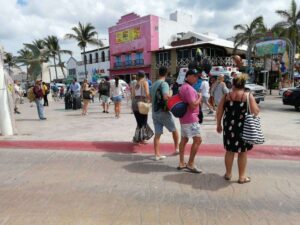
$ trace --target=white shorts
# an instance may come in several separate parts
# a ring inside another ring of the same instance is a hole
[[[197,122],[193,122],[195,123],[185,124],[181,124],[181,136],[183,137],[190,138],[197,137],[201,137],[200,126],[201,125]]]

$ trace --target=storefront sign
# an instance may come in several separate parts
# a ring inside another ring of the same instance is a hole
[[[140,31],[140,27],[137,27],[128,29],[118,32],[116,32],[116,43],[123,43],[132,41],[140,38],[141,34]]]
[[[261,42],[256,44],[256,56],[261,57],[267,55],[273,55],[284,54],[284,53],[286,49],[286,41],[282,40],[269,40],[271,41],[267,41]]]

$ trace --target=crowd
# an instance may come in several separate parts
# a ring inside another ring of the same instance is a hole
[[[154,136],[154,150],[155,160],[162,160],[167,157],[160,154],[160,140],[164,127],[172,134],[174,145],[174,154],[179,154],[179,161],[177,169],[193,173],[202,173],[201,169],[195,164],[195,158],[202,141],[201,130],[202,116],[203,118],[202,106],[208,107],[208,114],[214,114],[216,122],[216,131],[223,134],[224,147],[226,151],[225,158],[225,168],[224,180],[230,180],[232,176],[232,169],[235,153],[237,154],[239,176],[238,183],[245,183],[250,182],[250,178],[246,176],[247,155],[247,151],[251,150],[253,145],[245,142],[241,137],[244,122],[248,106],[252,113],[256,115],[260,112],[253,96],[244,90],[247,78],[246,75],[231,74],[233,79],[232,88],[229,90],[224,82],[224,75],[219,75],[216,80],[213,76],[208,81],[208,76],[195,68],[190,68],[186,73],[184,83],[180,86],[175,83],[171,88],[166,80],[168,69],[162,66],[159,70],[159,79],[152,84],[148,80],[144,71],[140,71],[133,78],[130,84],[129,89],[132,106],[131,109],[137,124],[132,141],[136,144],[147,144],[147,141]],[[99,99],[102,103],[103,113],[109,113],[109,104],[111,100],[114,105],[115,118],[120,118],[121,110],[121,103],[124,96],[124,91],[120,83],[120,79],[117,75],[111,82],[108,78],[102,79],[97,89],[86,80],[80,85],[75,78],[66,92],[75,100],[71,103],[79,106],[74,108],[82,108],[82,116],[88,115],[88,107],[90,102],[93,101],[97,91],[99,94]],[[32,90],[38,113],[40,120],[46,120],[44,106],[48,106],[47,94],[49,94],[49,88],[41,80],[37,80]],[[184,115],[179,119],[180,125],[180,134],[175,125],[174,118],[167,107],[167,102],[172,95],[178,94],[183,102],[187,103],[187,109]],[[154,132],[148,124],[148,113],[141,112],[140,107],[141,103],[149,107],[152,103],[152,117]],[[185,160],[185,156],[186,146],[190,138],[192,143],[188,160]],[[64,91],[53,88],[54,95],[59,94],[60,99],[63,97]],[[15,105],[15,113],[19,113],[17,103]],[[18,92],[17,83],[15,89],[16,95]],[[169,92],[172,88],[173,93]]]

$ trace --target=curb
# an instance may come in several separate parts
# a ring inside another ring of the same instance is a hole
[[[19,149],[30,150],[34,149],[47,150],[59,150],[78,151],[101,152],[131,153],[142,153],[153,154],[153,143],[143,145],[139,145],[129,142],[119,142],[105,141],[101,142],[91,141],[37,141],[0,141],[0,149]],[[253,150],[249,151],[248,155],[250,158],[265,159],[288,160],[293,160],[300,161],[300,147],[296,146],[284,146],[262,145],[258,145],[254,146]],[[202,144],[199,149],[197,155],[223,157],[225,152],[223,145],[217,144]],[[162,143],[160,146],[160,150],[162,154],[170,155],[174,154],[174,145],[171,143]],[[191,146],[189,143],[186,148],[187,154]]]

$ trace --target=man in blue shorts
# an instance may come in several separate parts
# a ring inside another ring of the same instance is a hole
[[[160,160],[166,157],[160,154],[159,146],[161,134],[163,134],[163,127],[167,128],[169,132],[172,132],[174,143],[175,153],[179,153],[179,137],[177,129],[176,129],[174,121],[170,112],[166,108],[166,103],[169,97],[169,86],[167,82],[165,82],[166,77],[167,73],[167,68],[162,66],[159,70],[159,78],[152,86],[151,92],[152,104],[152,116],[155,130],[154,145],[155,156],[155,160]]]

